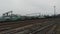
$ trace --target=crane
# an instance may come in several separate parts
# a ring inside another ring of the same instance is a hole
[[[13,11],[10,11],[3,14],[3,19],[8,17],[11,18],[12,18],[12,15]]]

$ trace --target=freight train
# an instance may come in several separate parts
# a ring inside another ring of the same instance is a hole
[[[29,20],[38,19],[41,18],[39,19],[44,18],[46,17],[40,15],[38,16],[26,16],[16,15],[12,13],[14,11],[10,11],[5,13],[0,17],[0,22],[9,21],[18,21]]]
[[[42,16],[23,16],[14,15],[10,16],[4,16],[0,17],[0,22],[5,21],[18,21],[29,20],[37,19],[41,18],[39,19],[44,18],[46,17]]]

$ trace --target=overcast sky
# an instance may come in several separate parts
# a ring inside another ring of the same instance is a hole
[[[56,13],[58,13],[59,15],[60,11],[60,0],[0,0],[0,15],[4,13],[12,10],[15,14],[20,14],[25,15],[26,14],[35,13],[48,14],[53,14],[53,10],[54,8],[53,7],[55,4],[56,8]]]

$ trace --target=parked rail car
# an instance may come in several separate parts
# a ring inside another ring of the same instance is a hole
[[[36,17],[30,16],[32,17],[24,16],[12,16],[12,18],[10,17],[3,17],[5,18],[1,17],[0,22],[7,21],[20,21],[29,20],[40,19],[44,19],[46,17],[41,16],[43,17],[37,16]]]

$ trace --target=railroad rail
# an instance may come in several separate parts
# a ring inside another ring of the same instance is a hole
[[[43,30],[49,27],[52,27],[54,25],[52,24],[48,25],[50,24],[46,24],[46,26],[44,25],[43,27],[41,26],[37,28],[36,27],[32,29],[24,30],[25,31],[14,33],[17,34],[34,34],[40,31],[41,30]],[[36,30],[37,30],[37,31],[36,32]]]
[[[18,26],[18,28],[15,24],[16,27],[15,28],[10,25],[6,25],[6,27],[1,25],[0,28],[0,34],[57,34],[56,31],[59,32],[57,31],[57,27],[58,23],[57,25],[54,21],[45,21],[47,22],[37,23],[31,24],[23,26],[22,27]],[[17,25],[18,25],[18,24],[17,23]],[[20,25],[20,24],[19,23],[19,25]],[[59,28],[59,27],[58,26],[58,28]]]

